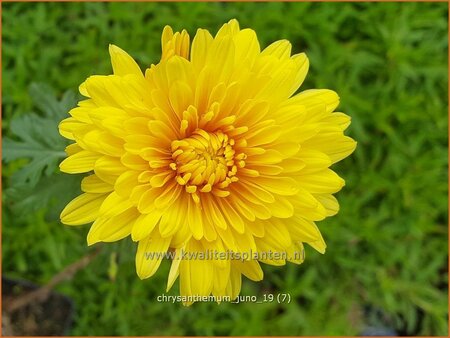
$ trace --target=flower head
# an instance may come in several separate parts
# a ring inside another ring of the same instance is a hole
[[[89,77],[79,88],[85,98],[60,125],[61,135],[75,142],[66,148],[68,156],[60,165],[61,171],[72,174],[89,173],[83,180],[81,187],[84,193],[68,204],[61,214],[62,223],[76,225],[93,222],[88,235],[88,244],[116,241],[128,236],[138,243],[136,266],[139,278],[148,278],[156,272],[164,256],[148,254],[171,252],[173,257],[167,288],[179,277],[181,295],[208,295],[236,297],[240,291],[242,274],[255,281],[264,278],[259,262],[282,266],[287,260],[296,263],[303,262],[303,242],[321,252],[325,252],[325,244],[315,222],[337,213],[339,206],[333,195],[343,187],[344,181],[328,167],[353,152],[356,143],[343,133],[351,121],[348,116],[334,111],[339,101],[337,94],[329,90],[307,90],[294,95],[306,76],[309,63],[304,53],[291,56],[291,45],[287,40],[276,41],[261,51],[256,34],[252,29],[240,29],[237,20],[231,20],[213,37],[207,30],[199,29],[190,46],[189,34],[185,31],[174,33],[170,27],[165,27],[162,36],[162,59],[143,73],[135,61],[121,49],[113,45],[109,48],[114,75]],[[183,259],[184,254],[209,253],[209,257],[198,258]],[[239,259],[233,259],[229,253],[239,254]]]

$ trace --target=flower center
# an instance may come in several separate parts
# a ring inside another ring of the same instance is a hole
[[[207,132],[201,129],[197,129],[190,137],[179,140],[174,140],[171,144],[173,162],[169,165],[176,173],[176,180],[180,185],[185,186],[186,192],[191,193],[194,201],[199,202],[198,192],[204,193],[211,192],[215,195],[221,197],[226,197],[230,193],[225,189],[233,182],[239,181],[237,175],[238,167],[242,167],[246,164],[242,160],[235,164],[236,157],[234,147],[235,143],[234,139],[229,139],[227,134],[220,131],[213,133]]]

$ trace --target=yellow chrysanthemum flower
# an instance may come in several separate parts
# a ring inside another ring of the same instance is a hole
[[[286,39],[275,42],[261,51],[256,34],[252,29],[240,29],[237,20],[230,20],[213,38],[207,30],[198,29],[191,46],[187,31],[173,33],[170,27],[165,27],[162,36],[162,59],[143,73],[137,64],[127,53],[112,44],[109,48],[114,75],[89,77],[80,87],[81,94],[87,98],[70,111],[70,117],[60,123],[60,134],[76,142],[66,148],[68,156],[60,165],[61,171],[72,174],[90,173],[81,183],[82,194],[69,203],[60,216],[63,224],[78,225],[93,222],[87,240],[89,244],[116,241],[128,236],[137,242],[136,267],[139,278],[148,278],[157,271],[163,256],[148,256],[149,252],[175,252],[168,280],[168,289],[180,276],[180,291],[182,295],[207,295],[236,297],[240,291],[242,274],[252,280],[261,280],[264,276],[258,261],[274,265],[284,265],[287,260],[297,263],[303,262],[303,242],[324,253],[325,244],[315,222],[336,214],[339,206],[332,194],[338,192],[345,182],[328,167],[353,152],[357,143],[343,133],[350,123],[349,116],[334,111],[339,101],[337,94],[329,90],[307,90],[293,96],[307,74],[309,62],[304,53],[291,56],[291,45]],[[219,253],[240,253],[240,259],[181,259],[183,253],[212,252]],[[286,257],[268,256],[269,252],[286,253]]]

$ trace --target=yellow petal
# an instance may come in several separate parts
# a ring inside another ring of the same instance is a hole
[[[324,122],[334,125],[338,125],[342,130],[344,130],[350,125],[351,121],[351,117],[343,113],[339,112],[335,112],[325,119],[324,118]]]
[[[120,158],[109,156],[106,155],[99,158],[96,162],[94,167],[96,172],[100,172],[104,174],[117,176],[121,175],[125,170],[126,172],[126,167],[124,167],[120,160]]]
[[[236,189],[239,193],[244,199],[254,203],[259,204],[260,202],[271,203],[275,202],[275,197],[266,189],[257,184],[253,183],[253,180],[241,179],[242,184],[235,187],[233,185],[233,189]]]
[[[80,94],[86,97],[89,97],[89,95],[86,89],[85,82],[81,83],[79,86],[79,90]]]
[[[276,176],[283,172],[283,167],[275,165],[271,165],[262,164],[258,165],[253,165],[250,167],[242,168],[241,170],[242,172],[242,169],[253,170],[259,173],[260,174],[265,175]]]
[[[139,154],[147,148],[155,147],[156,149],[163,148],[160,146],[165,144],[161,144],[161,140],[159,140],[154,137],[148,135],[138,134],[133,134],[135,135],[130,135],[125,138],[126,142],[124,146],[125,150],[133,154]]]
[[[198,29],[192,43],[191,54],[191,60],[196,70],[196,71],[200,71],[206,64],[206,60],[213,38],[207,30],[203,29]]]
[[[291,243],[293,244],[286,250],[287,254],[287,257],[288,261],[297,264],[302,264],[305,258],[305,253],[303,245],[300,241],[295,243]]]
[[[114,187],[111,185],[105,182],[99,178],[95,174],[86,177],[82,179],[81,185],[81,189],[83,192],[92,193],[108,193],[112,191],[113,191]]]
[[[220,211],[219,207],[215,201],[215,199],[207,194],[202,199],[202,205],[204,209],[204,211],[210,223],[215,225],[217,227],[222,229],[226,229],[227,227],[227,223],[222,214]]]
[[[80,195],[70,202],[64,209],[61,213],[60,217],[62,223],[69,225],[79,225],[88,223],[94,221],[98,216],[100,207],[108,194],[99,194],[85,193]]]
[[[258,260],[263,263],[278,266],[286,265],[285,252],[286,249],[279,246],[274,246],[269,242],[267,240],[266,235],[262,238],[258,238],[255,240],[257,244],[258,251]]]
[[[316,195],[317,200],[322,204],[327,212],[327,216],[333,216],[337,214],[339,210],[339,204],[336,198],[332,195],[325,194],[327,195]]]
[[[181,117],[184,111],[190,106],[194,99],[193,92],[191,88],[187,83],[180,81],[176,81],[170,86],[169,95],[169,99],[174,112]]]
[[[130,208],[124,212],[110,218],[97,218],[91,227],[87,237],[88,246],[94,244],[98,242],[112,242],[117,241],[126,237],[130,235],[133,225],[137,218],[139,214],[135,208]]]
[[[265,101],[253,100],[248,100],[241,105],[237,114],[237,122],[246,126],[251,127],[260,121],[266,116],[269,111],[270,107],[269,103]],[[233,130],[229,135],[232,136],[233,134]]]
[[[254,237],[247,231],[241,234],[236,231],[232,228],[229,229],[233,233],[233,237],[235,241],[236,248],[236,252],[247,255],[247,257],[243,256],[239,258],[243,259],[248,260],[250,259],[249,252],[256,252],[257,248]]]
[[[230,272],[230,279],[228,284],[226,290],[227,295],[231,297],[232,300],[236,299],[236,298],[239,294],[241,290],[241,285],[242,281],[241,278],[241,274],[233,265]]]
[[[132,204],[128,198],[124,198],[119,195],[115,192],[110,193],[104,201],[101,206],[100,210],[100,214],[105,217],[109,217],[117,215],[132,207]]]
[[[262,56],[268,55],[273,56],[279,59],[285,59],[285,60],[289,58],[291,54],[292,45],[291,44],[288,40],[279,40],[274,42],[265,48],[261,53]]]
[[[257,36],[255,31],[251,29],[243,29],[234,36],[234,40],[236,48],[236,53],[235,57],[237,63],[245,63],[250,68],[252,67],[256,59],[260,52],[260,46],[258,41]]]
[[[134,59],[128,54],[120,48],[110,43],[109,48],[110,57],[113,69],[115,75],[123,76],[129,74],[133,74],[143,76],[142,72],[140,68]]]
[[[119,158],[116,158],[108,156],[103,156],[97,160],[94,166],[94,171],[97,176],[102,180],[112,185],[114,185],[117,179],[126,169],[121,163]]]
[[[319,230],[314,222],[307,220],[302,217],[298,216],[293,216],[292,220],[288,229],[292,237],[295,241],[310,242],[314,242],[319,240],[321,235]]]
[[[78,101],[78,106],[73,108],[69,111],[70,116],[73,118],[77,121],[82,122],[86,124],[92,124],[92,121],[89,115],[90,115],[91,111],[96,109],[98,108],[96,104],[90,99],[82,101]]]
[[[77,130],[80,127],[84,125],[85,124],[72,117],[69,117],[60,122],[59,127],[59,131],[62,136],[68,139],[73,140],[75,139],[73,132]]]
[[[170,26],[165,26],[162,35],[161,39],[162,51],[162,55],[161,59],[164,60],[168,59],[175,55],[177,55],[187,59],[189,56],[189,46],[190,42],[189,35],[185,29],[181,32],[175,32],[175,34]]]
[[[267,190],[270,192],[281,195],[285,195],[287,196],[296,194],[298,191],[298,187],[299,185],[297,181],[290,177],[282,177],[262,176],[253,178],[251,181],[258,185],[262,188]]]
[[[121,161],[123,165],[127,168],[134,170],[145,171],[149,169],[150,169],[148,162],[148,161],[144,160],[141,156],[132,154],[128,153],[123,154],[121,158]]]
[[[263,226],[258,222],[251,222],[247,223],[247,226],[252,235],[260,238],[264,236],[265,232],[264,226]]]
[[[171,26],[167,25],[163,28],[163,31],[161,37],[161,43],[163,50],[164,48],[164,46],[168,44],[171,40],[173,37],[173,30]]]
[[[181,260],[180,255],[181,257],[181,249],[176,249],[175,251],[175,255],[172,261],[171,267],[169,272],[167,285],[166,292],[170,292],[169,291],[178,277],[179,275],[179,268]]]
[[[113,156],[121,156],[125,152],[123,148],[124,143],[122,139],[112,135],[108,132],[99,130],[94,130],[84,135],[83,142],[87,145],[88,149],[95,150],[102,154]]]
[[[319,134],[313,138],[305,142],[304,146],[316,149],[328,155],[332,161],[332,163],[335,163],[350,155],[355,149],[357,144],[352,138],[345,136],[341,133],[330,133],[326,134]]]
[[[138,248],[135,259],[136,269],[138,275],[140,279],[150,278],[157,270],[161,263],[164,253],[167,252],[171,239],[172,238],[161,238],[156,230],[148,237],[144,239],[139,241]]]
[[[249,147],[258,146],[266,144],[273,142],[279,138],[282,133],[281,127],[273,125],[268,126],[256,129],[256,126],[254,132],[250,133],[246,137]]]
[[[330,168],[310,174],[308,173],[297,177],[297,181],[301,187],[314,194],[314,193],[321,194],[334,193],[338,191],[345,185],[345,181],[341,178],[333,171]]]
[[[233,264],[242,274],[251,280],[255,281],[259,281],[263,279],[263,272],[259,264],[256,260],[250,260],[245,262],[239,261],[235,261]]]
[[[206,63],[210,66],[211,75],[215,79],[216,83],[222,82],[228,83],[229,80],[232,73],[235,60],[235,47],[233,39],[230,37],[226,37],[218,39],[214,39],[210,47]]]
[[[307,242],[307,244],[308,244],[312,247],[317,251],[322,254],[324,254],[326,249],[326,244],[320,233],[320,237],[318,240],[311,242]]]
[[[174,181],[169,185],[168,186],[163,188],[163,193],[154,200],[154,204],[157,208],[162,209],[164,209],[170,207],[176,201],[180,194],[182,190],[181,186]]]
[[[324,104],[326,108],[325,113],[331,113],[338,106],[339,102],[339,97],[336,92],[326,89],[312,89],[303,91],[286,101],[285,105],[297,105],[302,106],[311,107],[318,104]],[[310,121],[317,120],[324,116],[322,115],[316,116],[310,116]]]
[[[115,136],[122,137],[126,135],[124,128],[124,122],[131,118],[129,114],[128,114],[122,109],[111,107],[101,107],[89,111],[89,116],[92,122],[102,129],[106,129]]]
[[[264,238],[258,239],[258,242],[264,241],[272,247],[277,249],[283,251],[287,248],[292,244],[291,237],[288,230],[288,225],[290,224],[290,220],[285,220],[273,218],[271,222],[267,222],[264,224],[265,228],[265,234]]]
[[[191,295],[206,296],[211,293],[213,284],[213,276],[214,268],[213,263],[209,260],[202,259],[193,257],[192,259],[183,259],[180,265],[180,290],[182,295]],[[202,244],[194,240],[191,240],[188,244],[186,248],[187,255],[191,254],[192,255],[205,253]]]
[[[309,191],[305,189],[300,187],[298,193],[294,198],[290,200],[294,207],[297,213],[302,215],[306,219],[312,221],[316,221],[324,219],[327,215],[325,208],[318,201]]]
[[[180,227],[182,222],[181,218],[186,216],[180,211],[180,207],[177,202],[169,209],[164,212],[159,223],[159,227],[158,227],[161,237],[172,237],[177,231]]]
[[[137,195],[141,194],[138,201],[138,208],[140,212],[145,214],[150,212],[155,209],[154,201],[164,190],[160,188],[153,188],[148,184],[146,185],[138,186],[134,188],[131,197],[134,200],[133,194],[137,193]]]
[[[68,145],[65,149],[65,151],[69,157],[70,156],[73,155],[83,150],[77,143],[75,143]]]
[[[229,282],[230,276],[230,271],[231,265],[230,261],[227,260],[223,260],[223,264],[224,263],[222,268],[216,267],[215,265],[214,270],[213,289],[212,292],[214,296],[219,297],[226,296],[226,289]]]
[[[106,107],[111,106],[118,108],[121,108],[117,103],[114,97],[112,97],[105,84],[108,80],[108,76],[96,75],[89,77],[85,82],[86,89],[89,95],[97,106],[104,106]]]
[[[266,100],[277,103],[290,97],[300,86],[305,78],[309,68],[309,63],[308,59],[304,53],[293,55],[291,59],[281,62],[277,65],[277,69],[272,73],[272,78],[257,96],[257,98],[265,99]]]
[[[228,224],[233,228],[240,234],[244,233],[245,229],[245,225],[244,222],[240,216],[232,206],[226,199],[222,198],[218,198],[216,202],[220,205],[222,212],[222,213],[227,220],[228,220]]]
[[[172,239],[171,246],[171,247],[176,248],[181,248],[185,246],[188,241],[192,238],[192,234],[187,221],[185,217],[181,221],[179,229],[177,230]],[[186,214],[184,211],[182,212]]]
[[[243,201],[240,197],[235,194],[230,194],[230,203],[238,213],[245,217],[248,220],[254,222],[256,217],[251,207]]]
[[[316,172],[325,170],[327,168],[332,164],[332,162],[329,156],[322,152],[304,147],[297,153],[295,158],[297,158],[304,163],[304,167],[300,168],[301,170],[300,175],[316,173]]]
[[[145,214],[141,214],[137,219],[133,226],[131,234],[133,241],[139,241],[144,239],[150,235],[163,214],[163,211],[154,209],[151,213]]]
[[[225,37],[232,37],[236,35],[239,31],[240,30],[239,23],[236,19],[232,19],[227,22],[228,23],[223,24],[216,34],[215,39],[219,39]]]
[[[237,252],[238,250],[235,241],[234,237],[233,232],[228,229],[224,230],[218,227],[217,226],[216,230],[219,236],[223,243],[225,248],[231,251]]]
[[[188,204],[188,213],[187,217],[189,226],[193,235],[195,239],[200,240],[203,236],[203,227],[201,214],[201,210],[198,204],[196,203],[190,198]]]
[[[150,184],[154,187],[156,188],[163,187],[169,180],[175,176],[175,173],[172,171],[164,171],[162,172],[152,176],[150,180]]]
[[[283,218],[287,218],[291,217],[294,213],[294,208],[293,206],[288,199],[282,196],[278,196],[275,200],[275,202],[270,205],[271,210],[274,217]]]
[[[93,170],[95,162],[102,156],[100,154],[86,150],[81,151],[68,157],[60,163],[59,167],[62,172],[73,174],[79,173],[83,173],[88,172]]]
[[[115,183],[114,188],[118,195],[122,197],[129,197],[131,194],[133,189],[137,184],[138,186],[138,177],[140,173],[140,172],[136,171],[128,170],[130,171],[126,171],[120,175],[117,179]]]

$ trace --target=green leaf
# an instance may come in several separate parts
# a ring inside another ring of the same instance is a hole
[[[14,213],[19,215],[37,212],[39,210],[46,207],[48,208],[47,218],[51,220],[58,220],[60,213],[65,205],[80,192],[80,185],[82,177],[79,175],[66,175],[61,173],[57,173],[48,177],[42,177],[35,186],[31,188],[28,184],[17,184],[12,186],[6,190],[7,203]]]
[[[55,117],[60,115],[60,106],[59,102],[55,99],[55,95],[52,88],[45,84],[32,83],[29,88],[29,94],[35,106],[41,111],[48,117],[55,116]]]
[[[40,116],[34,113],[24,115],[13,118],[10,125],[10,130],[15,138],[4,137],[2,148],[2,159],[7,163],[19,159],[27,159],[30,161],[13,175],[12,180],[13,185],[21,185],[26,184],[32,187],[37,184],[42,174],[49,176],[54,173],[60,160],[66,156],[64,149],[68,142],[59,135],[57,127],[59,122],[75,104],[76,98],[74,94],[69,92],[65,93],[60,101],[57,100],[49,87],[45,85],[32,84],[30,87],[30,92],[35,104],[45,116]]]
[[[34,104],[40,111],[44,113],[46,117],[52,118],[59,122],[67,113],[68,109],[72,108],[76,102],[76,96],[74,92],[70,91],[64,93],[60,101],[57,100],[52,88],[46,84],[42,83],[32,83],[29,88],[29,94]]]

